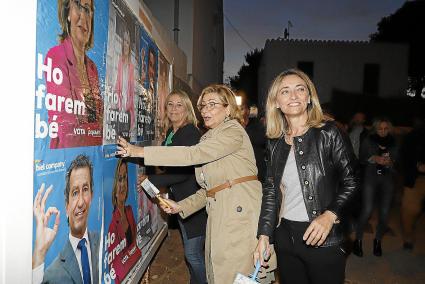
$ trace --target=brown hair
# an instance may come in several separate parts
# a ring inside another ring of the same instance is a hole
[[[126,59],[124,60],[128,60],[131,61],[131,37],[130,32],[127,26],[124,23],[122,38],[121,50],[121,54],[124,58],[124,53],[125,39],[128,38],[128,42],[129,46],[128,47],[129,51]]]

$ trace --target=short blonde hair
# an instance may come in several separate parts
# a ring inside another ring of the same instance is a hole
[[[385,117],[378,117],[373,120],[371,132],[372,134],[376,134],[380,123],[385,123],[387,124],[389,129],[388,134],[392,134],[394,130],[394,128],[392,123],[389,118]]]
[[[71,36],[70,33],[70,22],[68,22],[68,18],[70,10],[70,0],[58,0],[58,20],[61,27],[61,34],[59,34],[59,40],[61,44],[66,38]],[[90,6],[93,12],[90,25],[91,25],[91,30],[88,42],[85,48],[86,51],[92,48],[94,44],[94,35],[93,37],[94,31],[94,0],[92,0]]]
[[[198,123],[192,103],[188,95],[185,91],[181,90],[172,90],[174,91],[170,92],[164,101],[164,109],[166,110],[166,106],[169,99],[171,95],[176,95],[182,100],[185,107],[186,113],[186,119],[184,125],[189,124],[193,124],[196,128]],[[166,111],[165,111],[162,119],[163,129],[164,132],[168,131],[168,130],[171,125],[171,121],[169,119],[167,115],[167,111]]]
[[[229,106],[230,111],[229,118],[232,119],[236,119],[241,124],[243,120],[242,115],[239,109],[236,101],[236,97],[233,91],[228,87],[224,85],[218,84],[212,84],[203,89],[197,103],[199,105],[206,94],[214,93],[218,95],[219,99],[224,106]]]
[[[277,102],[277,98],[282,80],[287,76],[292,75],[296,75],[304,81],[307,87],[310,98],[310,104],[308,104],[307,110],[308,116],[306,124],[307,127],[318,127],[322,126],[325,119],[320,104],[315,86],[308,76],[302,71],[295,69],[288,69],[277,76],[272,83],[269,89],[266,104],[266,134],[268,138],[278,138],[289,132],[289,125],[284,115],[278,107]]]

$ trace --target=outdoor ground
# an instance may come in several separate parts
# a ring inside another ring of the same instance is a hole
[[[370,221],[372,226],[367,231],[364,236],[363,244],[364,256],[360,258],[352,254],[348,256],[346,271],[346,283],[355,284],[377,283],[382,284],[425,283],[425,218],[423,214],[417,225],[417,239],[413,252],[402,250],[402,242],[400,230],[399,206],[399,202],[395,202],[390,218],[389,226],[392,230],[383,238],[383,256],[379,258],[372,255],[372,243],[374,236],[371,232],[376,223],[376,215],[373,215]],[[145,276],[141,283],[158,284],[184,284],[189,283],[189,278],[183,255],[182,244],[179,231],[175,229],[171,229],[168,236],[163,243],[157,254],[150,265],[149,274]]]

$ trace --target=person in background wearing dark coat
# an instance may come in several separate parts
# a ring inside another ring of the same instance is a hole
[[[406,136],[401,149],[401,155],[400,157],[404,173],[404,189],[401,208],[401,217],[403,233],[403,248],[407,250],[413,250],[414,238],[414,226],[420,215],[425,197],[425,122],[423,118],[416,118],[413,126],[413,130]]]
[[[257,117],[258,111],[257,106],[252,106],[248,108],[247,104],[242,104],[241,109],[243,116],[243,124],[252,144],[258,170],[258,179],[262,182],[264,181],[266,168],[265,157],[266,141],[267,143],[265,124]]]
[[[395,175],[394,164],[397,159],[397,147],[395,139],[391,134],[392,130],[392,124],[387,118],[379,118],[374,121],[371,134],[363,141],[360,150],[360,162],[364,167],[364,172],[361,214],[358,221],[356,232],[356,238],[353,249],[353,253],[359,257],[363,257],[362,242],[363,232],[373,210],[375,194],[379,193],[379,220],[377,225],[375,238],[373,244],[373,254],[376,256],[382,256],[381,240],[387,228],[388,218],[395,187],[394,180]]]
[[[366,121],[366,117],[365,113],[361,112],[356,112],[352,117],[349,123],[348,128],[348,132],[350,141],[353,147],[354,153],[357,159],[359,158],[359,153],[361,145],[368,135],[368,130],[365,126]],[[362,189],[360,185],[358,193],[353,197],[353,201],[351,204],[351,209],[347,210],[348,218],[347,217],[348,223],[344,224],[347,235],[348,234],[355,230],[361,211],[361,207]],[[361,164],[359,164],[359,174],[360,180],[359,185],[363,184],[362,183],[363,173],[363,169]]]
[[[196,145],[199,141],[201,134],[197,126],[197,121],[194,110],[189,97],[184,91],[177,90],[170,93],[165,100],[165,106],[164,129],[168,129],[162,146],[189,146]],[[178,215],[178,221],[182,236],[185,255],[187,261],[190,274],[190,284],[202,284],[207,283],[205,268],[204,246],[205,240],[207,215],[204,208],[184,220]],[[157,175],[149,175],[149,179],[156,187],[168,187],[174,197],[175,201],[180,201],[195,193],[198,189],[193,166],[186,167],[163,167],[164,173]]]
[[[357,158],[359,157],[359,153],[361,144],[367,136],[369,131],[365,128],[366,116],[365,114],[361,112],[356,112],[358,113],[355,113],[350,121],[349,126],[348,132],[349,134],[350,140],[352,144],[354,152]]]

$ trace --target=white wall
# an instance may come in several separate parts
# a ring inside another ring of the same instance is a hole
[[[222,0],[218,0],[214,1],[194,1],[194,16],[193,39],[193,64],[191,77],[192,83],[192,87],[195,92],[200,92],[202,88],[211,83],[221,83],[223,79],[224,44],[223,21],[223,4]]]
[[[25,5],[20,1],[5,1],[0,10],[0,32],[2,39],[0,50],[2,61],[0,76],[2,99],[2,107],[1,118],[3,122],[1,130],[1,141],[2,148],[0,173],[2,182],[0,204],[0,283],[31,283],[32,229],[33,162],[34,92],[36,10],[36,1],[25,1]]]
[[[379,89],[378,97],[390,97],[404,95],[407,86],[408,50],[406,45],[397,44],[357,42],[284,40],[267,40],[259,73],[259,96],[265,97],[269,86],[274,77],[287,68],[296,68],[299,61],[312,61],[314,65],[314,76],[313,80],[318,90],[319,96],[322,103],[329,102],[334,89],[359,94],[363,92],[364,64],[369,63],[380,64]]]

